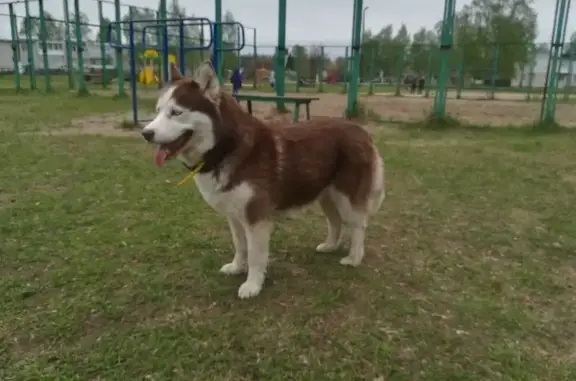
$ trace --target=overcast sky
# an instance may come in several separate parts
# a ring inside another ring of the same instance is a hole
[[[349,43],[351,36],[353,0],[288,0],[287,23],[287,43],[317,43],[345,45]],[[444,0],[365,0],[363,5],[368,6],[365,23],[367,29],[377,31],[387,24],[392,24],[397,28],[405,22],[410,32],[415,32],[420,26],[432,27],[442,16]],[[277,0],[223,0],[223,10],[231,10],[237,20],[248,26],[257,28],[258,39],[260,44],[274,45],[277,37],[277,21],[278,15]],[[555,0],[535,0],[535,7],[538,14],[539,30],[538,42],[550,42],[554,11]],[[202,0],[180,0],[180,4],[184,6],[189,14],[214,18],[214,2]],[[91,22],[97,23],[97,3],[93,0],[81,0],[81,10],[89,15]],[[47,11],[60,18],[62,17],[62,1],[47,0],[45,6]],[[158,0],[133,0],[124,3],[154,8],[158,7]],[[2,37],[9,37],[9,21],[7,17],[1,17],[0,30]],[[568,36],[576,29],[576,7],[573,7],[570,19],[574,28],[568,28]],[[106,17],[114,18],[113,4],[104,4],[104,12]],[[24,15],[24,6],[19,4],[14,7],[18,15]],[[458,9],[471,0],[456,0]],[[38,14],[37,5],[31,2],[32,14]],[[8,6],[0,5],[0,13],[8,13]],[[73,2],[69,0],[71,7]]]

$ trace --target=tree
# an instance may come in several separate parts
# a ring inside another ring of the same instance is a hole
[[[421,27],[413,36],[411,45],[409,50],[407,62],[411,69],[411,70],[420,75],[425,75],[429,69],[429,65],[436,66],[432,56],[437,49],[438,43],[438,39],[435,33],[426,29],[427,28]]]
[[[227,45],[237,46],[239,42],[239,25],[235,24],[231,24],[236,22],[236,21],[231,11],[227,10],[225,13],[223,20],[224,23],[228,23],[222,26],[222,38],[223,42]]]
[[[107,35],[108,31],[108,28],[112,21],[108,18],[104,17],[101,21],[101,24],[99,29],[96,35],[96,40],[98,41],[102,41],[106,42]],[[113,40],[115,40],[114,37],[114,31],[113,29],[112,34]]]
[[[29,16],[31,17],[24,17],[21,22],[19,29],[19,34],[23,37],[29,35],[33,38],[39,37],[40,25],[40,20],[36,17]]]
[[[64,38],[64,24],[56,20],[49,12],[45,12],[45,23],[46,31],[45,40],[60,40]],[[24,17],[20,24],[19,30],[19,34],[23,37],[25,37],[28,30],[29,30],[31,36],[40,40],[42,40],[41,30],[40,25],[40,19],[34,16],[30,16],[29,18]]]
[[[85,12],[79,12],[80,26],[80,31],[83,41],[87,41],[91,40],[92,32],[91,28],[89,24],[89,19]],[[72,39],[75,39],[75,28],[74,24],[76,16],[74,12],[70,12],[70,16]]]
[[[133,35],[134,43],[139,46],[142,44],[143,38],[143,31],[146,26],[146,41],[147,45],[155,46],[158,42],[157,36],[160,31],[161,30],[154,26],[158,24],[155,22],[140,22],[144,20],[154,20],[156,16],[155,12],[151,9],[135,7],[131,7],[128,14],[126,14],[122,17],[122,21],[126,22],[131,21],[137,21],[133,23],[134,28]],[[129,42],[130,36],[130,31],[127,24],[123,24],[122,31],[125,43]]]
[[[536,13],[533,8],[534,0],[473,0],[470,5],[465,5],[456,17],[455,36],[464,64],[465,73],[474,78],[483,79],[494,74],[500,78],[507,79],[513,78],[517,73],[519,67],[527,63],[530,58],[530,53],[536,34]],[[497,74],[492,72],[492,68],[495,64],[497,59]]]
[[[49,12],[45,12],[46,40],[60,40],[64,39],[64,23],[56,20]]]

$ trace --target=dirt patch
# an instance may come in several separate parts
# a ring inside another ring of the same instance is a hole
[[[528,102],[522,101],[524,94],[514,93],[496,94],[497,100],[487,100],[485,92],[467,92],[466,96],[474,99],[448,99],[447,104],[447,114],[464,122],[480,125],[503,126],[509,126],[513,125],[522,126],[531,124],[539,119],[541,105],[537,102]],[[433,97],[426,98],[422,96],[409,95],[398,97],[389,93],[372,96],[361,96],[360,101],[371,111],[379,115],[383,120],[405,122],[415,122],[423,120],[430,114],[433,104]],[[321,99],[312,103],[311,112],[313,118],[325,116],[338,117],[343,115],[346,107],[346,96],[339,94],[314,94]],[[569,104],[558,104],[556,111],[557,121],[563,125],[576,127],[576,108]],[[270,105],[265,103],[255,103],[255,113],[262,113],[269,109]],[[292,97],[303,94],[291,93]]]
[[[568,174],[564,174],[566,175],[562,175],[562,179],[566,182],[570,183],[574,185],[576,185],[576,175]]]
[[[519,125],[531,124],[538,119],[540,109],[538,103],[492,100],[448,99],[447,104],[447,114],[464,122],[475,124],[498,126]],[[361,99],[375,112],[382,116],[382,118],[398,121],[414,122],[422,120],[428,116],[432,109],[433,103],[433,98],[415,97],[370,97],[366,96]],[[564,120],[564,123],[569,123],[570,117],[576,116],[576,111],[563,108],[558,105],[557,118]]]
[[[314,119],[320,117],[343,117],[346,106],[346,97],[339,94],[313,94],[291,93],[287,93],[286,96],[301,97],[307,96],[318,97],[321,99],[312,102],[310,108],[311,118]],[[253,115],[269,123],[283,123],[291,121],[293,108],[288,104],[286,108],[290,111],[286,114],[278,114],[275,104],[264,102],[253,102]],[[300,119],[305,120],[305,107],[300,107]],[[244,110],[246,110],[246,102],[240,102]],[[270,93],[262,93],[262,95],[270,96]],[[260,93],[253,93],[257,95]]]
[[[540,219],[541,216],[537,213],[532,211],[527,210],[518,208],[513,208],[510,212],[509,221],[509,225],[513,230],[519,234],[532,229],[540,227],[541,224]]]
[[[126,128],[122,128],[122,123],[128,119],[125,114],[114,113],[116,114],[108,114],[92,115],[77,119],[71,120],[72,127],[49,131],[44,131],[38,132],[43,135],[62,136],[94,135],[105,136],[136,136],[139,131],[139,128],[130,129]]]
[[[6,193],[1,190],[0,191],[0,210],[2,209],[6,209],[11,207],[15,204],[17,197],[17,195],[12,193]]]

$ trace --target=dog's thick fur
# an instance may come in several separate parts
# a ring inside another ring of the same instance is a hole
[[[326,240],[317,247],[317,251],[326,252],[335,250],[343,244],[343,226],[351,230],[350,253],[339,262],[344,265],[358,266],[364,255],[364,239],[369,215],[378,209],[384,198],[384,176],[383,161],[367,132],[360,125],[341,119],[326,119],[301,123],[283,127],[269,126],[244,111],[232,96],[222,92],[212,66],[207,61],[192,78],[183,78],[173,66],[172,83],[160,96],[157,103],[157,117],[142,130],[143,137],[156,146],[156,162],[160,166],[171,157],[176,157],[191,169],[203,163],[200,171],[195,177],[195,183],[207,203],[228,219],[235,250],[233,261],[221,267],[221,272],[228,274],[239,274],[247,271],[247,280],[239,287],[239,298],[248,298],[259,294],[264,282],[269,253],[269,241],[273,226],[273,218],[276,213],[305,205],[318,200],[328,222],[328,234]]]

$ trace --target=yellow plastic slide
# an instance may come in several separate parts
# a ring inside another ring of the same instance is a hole
[[[139,82],[145,85],[156,84],[160,81],[159,80],[157,76],[156,76],[154,72],[154,68],[151,66],[145,66],[140,72],[138,76],[139,80]]]

